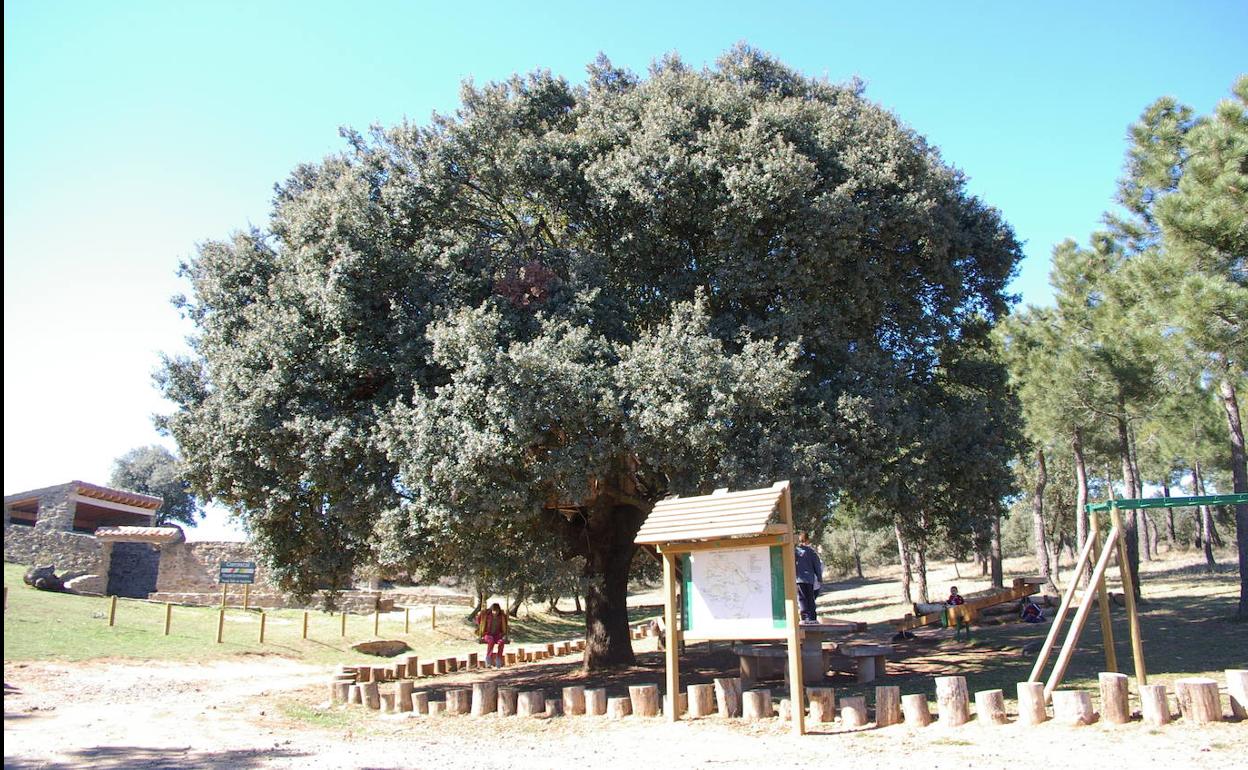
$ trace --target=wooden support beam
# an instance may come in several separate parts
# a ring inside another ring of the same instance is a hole
[[[1060,632],[1083,572],[1086,567],[1097,539],[1093,536],[1089,536],[1084,544],[1072,573],[1068,580],[1068,585],[1058,609],[1052,621],[1048,634],[1027,681],[1040,681],[1042,673]]]
[[[1090,589],[1084,593],[1068,634],[1049,680],[1045,687],[1045,701],[1052,699],[1052,694],[1061,683],[1086,622],[1095,592]],[[1091,579],[1094,586],[1103,580],[1106,567],[1114,549],[1106,548],[1102,553],[1095,566]],[[1111,528],[1109,537],[1110,541],[1121,533],[1116,525]]]
[[[1135,599],[1134,583],[1127,557],[1127,548],[1119,510],[1114,504],[1110,509],[1113,528],[1117,533],[1118,553],[1118,560],[1128,616],[1132,645],[1134,666],[1138,685],[1147,684],[1147,674],[1144,659],[1144,652]]]

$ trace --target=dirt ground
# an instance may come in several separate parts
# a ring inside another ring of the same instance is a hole
[[[265,656],[243,661],[200,664],[97,662],[78,665],[35,663],[5,665],[4,768],[443,768],[450,767],[587,768],[614,760],[636,764],[658,759],[672,766],[754,767],[823,764],[858,768],[937,767],[1095,769],[1110,765],[1150,768],[1229,767],[1242,760],[1248,724],[1230,722],[1197,730],[1177,723],[1159,731],[1139,725],[1069,728],[1049,723],[1036,728],[980,726],[844,730],[838,725],[812,725],[813,735],[796,739],[779,720],[750,724],[712,718],[670,724],[660,718],[609,721],[601,717],[524,718],[381,715],[323,703],[329,669]],[[502,673],[515,683],[540,679],[548,690],[558,681],[575,681],[574,665],[556,663]],[[614,689],[629,681],[660,681],[662,672],[650,662],[604,682]]]

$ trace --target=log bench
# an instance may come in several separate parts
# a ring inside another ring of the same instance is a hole
[[[809,686],[824,685],[827,671],[831,669],[853,673],[858,683],[870,682],[885,675],[886,657],[893,649],[888,645],[849,643],[825,643],[819,650],[803,650],[803,664],[805,684]],[[784,645],[743,644],[732,647],[738,658],[743,690],[749,690],[760,680],[784,678],[788,682],[787,649]]]

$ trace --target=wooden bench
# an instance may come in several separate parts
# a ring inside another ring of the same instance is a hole
[[[996,590],[985,595],[967,598],[963,605],[948,607],[942,603],[914,604],[914,614],[889,622],[901,632],[937,623],[962,627],[968,626],[978,618],[979,611],[985,608],[1006,602],[1019,600],[1038,593],[1044,582],[1043,578],[1035,577],[1014,578],[1011,588]]]
[[[805,684],[813,686],[822,685],[826,678],[826,672],[831,669],[853,673],[858,683],[870,682],[885,675],[886,657],[893,650],[889,645],[834,643],[826,643],[822,648],[814,651],[803,650],[803,664]],[[740,675],[743,691],[752,688],[757,681],[783,678],[788,685],[787,647],[780,645],[750,644],[733,646],[733,652],[738,655]]]

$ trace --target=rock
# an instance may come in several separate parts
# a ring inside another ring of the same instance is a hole
[[[352,645],[352,649],[360,653],[382,657],[391,657],[408,651],[412,649],[402,640],[372,640]]]
[[[103,595],[106,585],[106,579],[103,575],[87,574],[78,576],[64,582],[64,588],[66,591],[81,594]]]
[[[64,590],[63,580],[56,575],[54,564],[45,566],[32,566],[26,572],[23,579],[26,584],[41,590],[55,591],[59,592]]]

